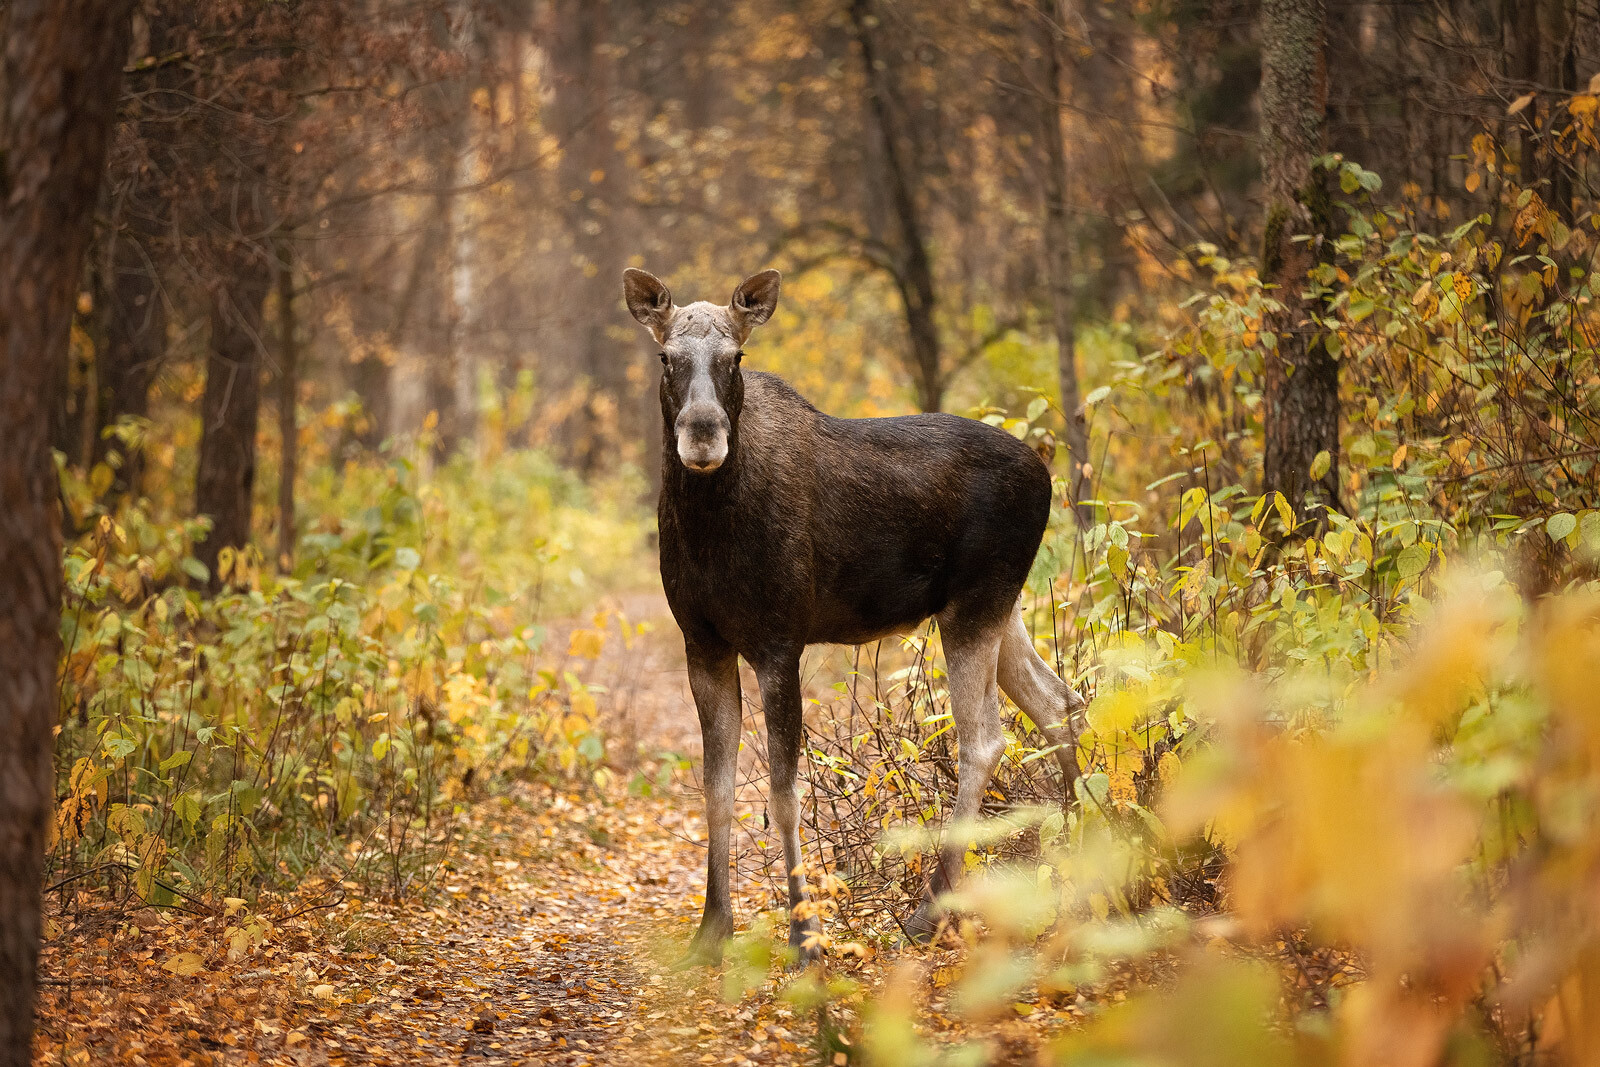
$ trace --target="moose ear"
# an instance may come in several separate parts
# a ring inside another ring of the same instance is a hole
[[[781,274],[776,270],[769,269],[752,276],[739,285],[734,293],[729,309],[743,336],[747,338],[752,329],[768,321],[774,312],[777,304],[781,285]]]
[[[630,313],[655,336],[658,342],[663,342],[674,308],[670,292],[663,282],[648,272],[637,268],[627,268],[623,275],[625,300]]]

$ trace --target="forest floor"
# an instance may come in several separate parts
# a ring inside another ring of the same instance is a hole
[[[357,885],[308,880],[284,897],[258,902],[266,936],[240,952],[229,932],[247,928],[250,914],[241,901],[221,909],[120,911],[80,897],[71,912],[51,917],[43,959],[37,1063],[70,1065],[371,1064],[769,1064],[849,1062],[848,1035],[823,1046],[817,1015],[782,995],[792,977],[776,969],[738,996],[728,986],[738,969],[676,971],[704,901],[704,830],[696,784],[681,772],[666,789],[635,795],[626,768],[612,788],[577,790],[525,782],[506,795],[476,801],[459,819],[455,844],[433,892],[397,904],[356,899]],[[631,652],[617,648],[604,663],[614,718],[644,751],[698,752],[698,731],[670,618],[661,618],[657,630]],[[891,969],[913,967],[921,991],[920,1023],[949,1040],[959,1034],[944,1015],[944,989],[960,962],[958,948],[872,950],[826,962],[831,976],[849,975],[865,991],[880,987]],[[1084,999],[1035,999],[982,1029],[991,1062],[1032,1062],[1041,1042],[1082,1016]],[[782,916],[765,877],[745,869],[735,879],[739,929],[769,908],[781,934]],[[646,600],[629,605],[632,618],[658,616],[665,605]]]

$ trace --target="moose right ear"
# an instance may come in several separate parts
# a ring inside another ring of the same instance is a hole
[[[624,293],[627,306],[632,316],[649,330],[658,342],[664,342],[667,328],[674,308],[670,292],[663,282],[648,272],[637,268],[629,268],[624,271]]]

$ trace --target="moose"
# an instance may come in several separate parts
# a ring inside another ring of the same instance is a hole
[[[659,345],[663,448],[659,519],[660,572],[671,611],[683,634],[690,687],[702,730],[708,857],[704,913],[684,964],[716,964],[733,929],[728,867],[741,721],[740,656],[757,678],[768,737],[771,820],[782,842],[790,906],[789,943],[803,962],[818,955],[816,918],[804,917],[797,777],[802,733],[801,655],[808,644],[866,644],[936,619],[942,635],[959,760],[953,817],[957,826],[973,822],[1004,748],[997,683],[1053,744],[1070,793],[1077,774],[1075,717],[1084,700],[1038,655],[1021,613],[1020,594],[1047,525],[1052,489],[1048,468],[1029,447],[996,427],[946,413],[850,420],[822,414],[775,374],[742,369],[744,343],[776,310],[782,276],[768,269],[740,283],[727,306],[701,301],[678,307],[665,283],[646,271],[624,272],[625,304]],[[923,899],[904,929],[916,941],[932,938],[940,921],[938,899],[961,869],[966,844],[947,835]]]

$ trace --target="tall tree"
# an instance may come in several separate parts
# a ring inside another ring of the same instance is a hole
[[[1081,404],[1075,345],[1076,319],[1072,267],[1072,228],[1068,209],[1069,172],[1062,118],[1066,69],[1062,3],[1058,0],[1044,0],[1034,22],[1045,69],[1044,85],[1038,94],[1041,133],[1046,155],[1043,186],[1044,216],[1042,229],[1046,279],[1050,294],[1052,321],[1057,341],[1058,376],[1070,466],[1069,489],[1075,507],[1085,498],[1090,466],[1087,429]]]
[[[868,120],[881,170],[878,176],[889,197],[895,238],[890,269],[902,302],[911,351],[911,363],[918,406],[925,412],[941,409],[947,382],[936,318],[936,290],[928,245],[927,222],[918,200],[916,159],[909,142],[913,134],[911,119],[896,108],[896,55],[880,45],[880,19],[871,0],[852,0],[850,7],[851,27],[865,73]]]
[[[627,5],[603,0],[559,0],[551,5],[549,34],[552,43],[553,121],[563,149],[554,175],[559,185],[556,192],[571,249],[570,285],[575,297],[568,307],[553,309],[555,323],[573,352],[569,367],[552,377],[552,384],[567,393],[572,412],[563,429],[567,451],[574,464],[587,475],[597,472],[624,435],[637,440],[640,405],[628,403],[627,365],[606,333],[611,322],[593,309],[613,305],[613,280],[625,264],[623,220],[627,197],[623,163],[616,149],[612,120],[622,101],[622,81],[616,54],[620,20],[627,15]]]
[[[98,272],[97,308],[104,317],[104,339],[95,355],[95,383],[97,392],[91,462],[112,461],[116,469],[112,494],[137,493],[143,461],[140,453],[109,432],[124,417],[145,418],[149,413],[149,393],[165,350],[167,318],[165,296],[148,248],[127,232],[111,235],[106,265]]]
[[[222,548],[240,548],[250,543],[262,379],[268,358],[264,336],[264,303],[273,286],[277,254],[273,248],[283,224],[284,204],[294,160],[289,133],[297,113],[298,69],[288,58],[311,51],[295,37],[294,19],[312,14],[300,5],[204,5],[190,33],[193,48],[208,62],[192,64],[192,92],[218,104],[186,114],[188,163],[198,176],[196,212],[191,218],[194,269],[204,294],[209,326],[195,492],[195,513],[210,518],[212,528],[194,554],[209,569],[213,588],[219,584],[218,562]],[[230,50],[211,50],[202,44],[213,33],[232,42]]]
[[[300,378],[300,366],[293,251],[289,241],[281,241],[279,247],[275,276],[276,280],[278,343],[278,384],[277,407],[280,447],[278,501],[278,566],[286,572],[292,569],[296,538],[295,487],[298,463],[298,427],[296,415]]]
[[[128,47],[131,0],[13,0],[0,10],[5,44],[0,119],[0,456],[0,654],[0,1066],[21,1067],[31,1063],[43,857],[53,791],[52,745],[60,651],[61,562],[56,477],[49,445],[53,390],[68,335]]]
[[[165,272],[172,264],[171,245],[165,238],[173,231],[172,189],[164,179],[165,150],[171,147],[173,101],[185,99],[179,88],[185,76],[177,63],[136,63],[124,89],[123,108],[110,148],[101,214],[105,219],[94,252],[95,309],[103,325],[103,337],[94,354],[95,402],[91,462],[107,461],[117,468],[111,490],[112,496],[139,492],[143,463],[142,454],[108,431],[123,417],[148,417],[151,391],[166,352],[168,319],[172,305]],[[141,31],[132,44],[141,57],[172,55],[179,15],[147,6],[135,28]]]
[[[1327,85],[1324,0],[1264,0],[1262,7],[1261,162],[1267,209],[1260,272],[1281,307],[1265,325],[1277,341],[1265,357],[1265,445],[1263,489],[1279,491],[1298,508],[1307,492],[1322,506],[1338,503],[1338,364],[1318,337],[1306,291],[1310,271],[1330,251],[1331,199],[1314,161],[1324,150]],[[1326,470],[1312,474],[1319,454],[1327,452]]]
[[[210,297],[211,338],[207,353],[204,391],[201,402],[201,433],[196,481],[196,514],[210,518],[213,526],[203,542],[196,546],[196,558],[208,568],[213,588],[219,584],[218,561],[222,547],[238,548],[249,544],[263,363],[263,304],[272,282],[273,266],[260,247],[240,236],[232,239],[217,261],[217,276],[212,283]]]

